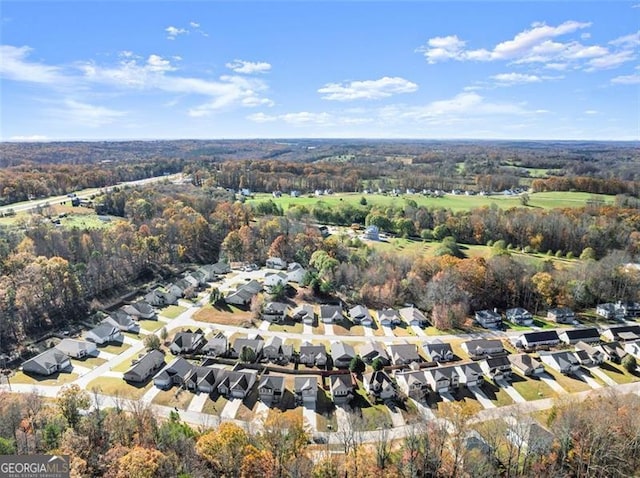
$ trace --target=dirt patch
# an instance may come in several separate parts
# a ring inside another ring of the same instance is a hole
[[[217,324],[244,327],[257,327],[257,323],[251,318],[251,313],[247,311],[242,311],[233,307],[222,309],[220,308],[207,306],[203,308],[194,315],[194,319],[198,321]]]

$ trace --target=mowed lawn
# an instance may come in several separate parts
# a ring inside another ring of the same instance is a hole
[[[159,315],[170,319],[174,319],[177,317],[186,310],[186,308],[182,306],[174,305],[170,305],[160,311]]]
[[[111,377],[98,377],[87,384],[86,390],[98,389],[102,394],[114,396],[118,396],[122,398],[136,400],[141,398],[153,385],[153,381],[150,380],[148,383],[140,385],[132,385],[119,378]]]
[[[67,384],[77,379],[78,375],[74,373],[55,373],[49,376],[41,376],[34,374],[26,374],[21,371],[19,371],[9,378],[10,383],[23,384],[34,384],[52,386],[57,386]]]
[[[403,208],[407,199],[414,201],[419,206],[450,209],[454,211],[462,211],[482,207],[488,207],[494,204],[499,207],[505,209],[516,207],[522,207],[519,197],[502,195],[483,196],[447,195],[439,198],[429,197],[419,194],[396,196],[377,194],[349,193],[342,193],[323,196],[306,196],[295,198],[285,195],[279,198],[274,198],[268,194],[256,194],[255,198],[247,201],[248,204],[271,200],[286,211],[289,207],[299,205],[309,208],[320,207],[332,208],[345,203],[354,206],[360,206],[360,201],[364,198],[367,204],[386,208],[391,207]],[[529,203],[528,207],[549,209],[553,208],[580,207],[586,205],[588,201],[596,198],[607,203],[613,203],[613,196],[576,192],[546,192],[542,193],[529,193]]]

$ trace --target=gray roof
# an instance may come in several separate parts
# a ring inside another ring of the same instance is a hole
[[[82,350],[86,350],[90,348],[95,350],[96,346],[92,343],[80,340],[76,340],[67,338],[62,340],[55,348],[61,351],[66,354],[78,355],[76,354]]]
[[[301,392],[304,390],[318,390],[318,382],[316,376],[295,376],[294,381],[294,390],[297,392]]]
[[[326,318],[330,318],[334,320],[339,320],[342,316],[342,307],[338,305],[320,305],[320,312],[319,316],[321,319]]]
[[[103,322],[94,328],[90,330],[91,333],[102,339],[106,339],[111,336],[115,334],[119,333],[119,329],[113,325],[108,323]]]
[[[342,342],[333,342],[331,345],[331,355],[334,360],[343,356],[354,357],[356,355],[353,347],[349,344]]]
[[[146,379],[152,372],[154,370],[161,366],[164,362],[164,354],[157,350],[151,350],[139,360],[129,369],[124,374],[125,379],[133,375],[139,377],[140,381]]]
[[[27,369],[27,371],[43,373],[49,374],[48,368],[54,365],[60,365],[69,360],[66,354],[54,347],[47,350],[23,363],[23,370]]]

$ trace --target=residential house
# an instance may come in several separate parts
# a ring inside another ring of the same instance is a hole
[[[244,370],[240,371],[228,371],[218,385],[217,390],[219,394],[227,397],[244,399],[250,391],[256,381],[257,375],[257,371],[253,370]]]
[[[134,333],[138,333],[140,329],[140,325],[128,314],[122,310],[120,309],[114,311],[106,318],[101,323],[107,323],[116,327],[123,331],[126,331]]]
[[[285,321],[287,314],[287,304],[279,302],[267,302],[264,306],[262,312],[262,319],[272,323],[281,323]]]
[[[523,352],[522,354],[516,354],[508,355],[508,358],[513,368],[520,371],[523,375],[528,376],[535,376],[539,375],[544,372],[544,366],[541,362],[537,360],[532,356]]]
[[[46,376],[59,372],[71,367],[70,358],[63,352],[54,347],[49,349],[30,359],[22,363],[22,368],[23,372]]]
[[[290,345],[285,345],[282,338],[274,335],[267,339],[262,350],[262,356],[267,359],[273,362],[284,363],[289,363],[293,354],[293,347]]]
[[[351,320],[356,324],[370,327],[373,323],[373,321],[368,308],[361,305],[357,305],[348,310],[348,314]]]
[[[460,347],[473,359],[479,359],[487,356],[503,354],[505,353],[503,345],[501,341],[497,339],[475,339],[464,342]]]
[[[291,312],[292,318],[296,321],[300,321],[306,325],[315,325],[315,316],[314,309],[313,305],[309,304],[301,304]]]
[[[495,381],[498,380],[510,380],[512,375],[511,362],[505,354],[500,356],[490,356],[481,361],[480,362],[480,366],[483,372],[489,377]]]
[[[459,383],[464,385],[468,387],[477,387],[481,386],[484,381],[482,368],[480,366],[477,362],[472,362],[468,363],[464,363],[456,366],[456,370],[459,377]]]
[[[246,306],[250,303],[254,296],[256,296],[262,289],[262,285],[254,279],[237,288],[237,290],[227,293],[224,299],[226,303],[236,305]]]
[[[156,350],[152,350],[133,363],[133,365],[125,372],[123,377],[125,381],[129,382],[140,383],[144,382],[161,368],[165,365],[165,358],[163,352]]]
[[[316,409],[316,405],[318,390],[318,382],[316,376],[294,376],[294,395],[296,400],[296,404],[305,406],[312,409]]]
[[[327,324],[331,324],[339,322],[342,320],[342,307],[339,305],[321,305],[320,308],[319,320],[323,323]]]
[[[344,405],[351,401],[353,397],[353,391],[355,387],[354,380],[350,372],[346,374],[334,374],[329,377],[330,385],[330,391],[332,399],[335,405]]]
[[[199,267],[196,271],[197,275],[202,278],[205,283],[213,281],[217,279],[217,274],[224,272],[217,272],[214,264],[210,264]],[[228,268],[228,264],[225,264],[227,268]],[[224,270],[224,267],[221,269]]]
[[[64,353],[69,357],[74,358],[81,359],[91,355],[97,355],[97,348],[95,343],[85,341],[66,338],[61,341],[55,348]]]
[[[619,326],[612,326],[607,328],[603,330],[602,336],[609,341],[634,341],[640,339],[640,325],[621,325]]]
[[[405,307],[398,310],[401,317],[408,326],[425,327],[428,323],[425,315],[418,309],[414,307]]]
[[[576,314],[572,309],[565,307],[559,307],[557,308],[553,308],[548,310],[547,315],[547,319],[555,322],[561,324],[571,324],[575,323],[576,319]]]
[[[578,359],[574,352],[566,351],[557,351],[553,352],[541,352],[539,355],[541,361],[553,369],[567,375],[577,372],[580,368],[580,364]]]
[[[617,310],[620,312],[625,319],[634,318],[640,317],[640,303],[632,301],[618,301],[615,305]]]
[[[403,323],[397,310],[390,309],[377,310],[378,321],[381,326],[392,327]]]
[[[558,336],[561,341],[567,344],[574,344],[581,341],[587,343],[592,343],[600,341],[600,334],[597,328],[593,327],[588,328],[582,328],[567,330],[563,330],[559,332]]]
[[[595,347],[585,342],[580,341],[575,344],[575,353],[579,360],[582,365],[598,365],[602,364],[605,359],[605,354],[599,347]]]
[[[517,308],[506,309],[506,317],[508,321],[517,325],[526,326],[531,326],[533,323],[533,314],[521,307],[515,307]]]
[[[351,361],[356,355],[353,347],[350,345],[343,342],[336,341],[331,344],[331,355],[333,363],[336,368],[348,368]]]
[[[488,310],[481,310],[475,312],[475,319],[478,324],[483,327],[489,329],[495,329],[500,327],[502,322],[502,318],[500,314],[496,311]]]
[[[282,270],[286,270],[287,268],[287,262],[282,259],[278,257],[269,257],[266,261],[266,267],[268,268]]]
[[[226,356],[228,349],[228,340],[226,336],[222,331],[218,331],[212,338],[208,340],[206,344],[202,348],[202,352],[207,355],[214,356]]]
[[[366,391],[381,401],[388,400],[396,397],[397,394],[395,388],[393,380],[389,376],[388,374],[383,371],[375,371],[363,375],[363,384]]]
[[[529,332],[525,333],[518,338],[518,342],[520,346],[526,349],[531,349],[544,346],[556,345],[560,343],[560,338],[555,330],[543,331]]]
[[[400,390],[408,397],[418,400],[422,400],[428,394],[429,386],[424,370],[416,370],[414,371],[395,371],[395,377],[398,388]]]
[[[270,273],[266,274],[263,282],[266,289],[270,291],[272,287],[281,286],[286,286],[288,282],[288,274],[281,271],[276,273]]]
[[[155,309],[147,302],[143,300],[130,304],[126,305],[122,307],[122,311],[130,316],[136,320],[157,320],[157,315]]]
[[[535,455],[544,455],[550,453],[554,440],[554,435],[536,422],[532,420],[523,422],[523,421],[508,420],[509,426],[506,433],[507,439],[513,444],[520,449],[526,448],[528,453]]]
[[[456,366],[450,365],[449,366],[429,368],[424,371],[427,382],[431,389],[438,393],[449,393],[459,386],[460,377],[456,368]]]
[[[271,405],[280,402],[285,392],[285,376],[264,375],[258,383],[258,387],[259,399],[267,405]]]
[[[620,364],[622,360],[627,354],[627,353],[618,341],[612,341],[614,342],[601,343],[598,347],[603,353],[606,360],[616,363]]]
[[[226,262],[222,261],[218,261],[220,262],[215,263],[210,266],[203,266],[206,267],[210,267],[211,272],[216,275],[225,274],[231,271],[230,265]]]
[[[289,263],[287,270],[288,282],[297,283],[302,283],[308,271],[298,263]]]
[[[123,342],[123,336],[121,330],[117,327],[109,323],[103,323],[88,331],[85,336],[85,340],[93,342],[99,345],[111,342]]]
[[[229,350],[230,357],[235,358],[240,358],[242,353],[243,349],[247,348],[253,350],[255,357],[255,362],[259,361],[262,355],[264,344],[264,340],[261,338],[236,338]]]
[[[174,385],[183,386],[189,378],[193,370],[193,365],[182,357],[177,357],[162,369],[159,373],[154,376],[153,380],[154,384],[157,388],[166,389],[170,388]]]
[[[381,342],[375,341],[369,341],[363,345],[360,349],[360,355],[362,359],[365,363],[370,364],[375,360],[378,359],[382,362],[383,366],[387,366],[390,363],[388,355]]]
[[[600,316],[609,320],[624,320],[624,312],[620,309],[616,307],[616,304],[610,303],[604,303],[602,304],[598,304],[596,308],[596,314],[600,315]]]
[[[451,345],[448,343],[444,343],[438,339],[432,340],[434,341],[424,343],[422,347],[427,357],[433,362],[448,362],[454,360],[455,357]]]
[[[151,291],[144,296],[144,301],[155,307],[161,307],[169,305],[177,304],[178,300],[178,297],[163,289],[158,288]]]
[[[300,346],[299,357],[299,363],[312,367],[314,366],[323,367],[327,364],[327,354],[324,345],[312,345],[308,344]]]
[[[418,363],[422,361],[417,351],[416,345],[412,344],[388,344],[388,354],[393,365],[408,365],[412,363]]]
[[[638,341],[629,342],[625,343],[624,348],[625,352],[626,352],[631,355],[637,359],[640,359],[640,340],[636,340]]]
[[[369,225],[365,230],[363,237],[368,240],[378,241],[380,240],[379,233],[379,229],[378,227],[374,225]]]
[[[179,298],[184,297],[186,291],[196,289],[198,286],[197,281],[192,281],[185,277],[180,279],[172,284],[168,286],[168,292],[173,295]]]
[[[169,347],[169,349],[174,355],[181,354],[191,354],[197,352],[204,344],[204,334],[201,329],[198,329],[194,332],[188,330],[177,333]]]
[[[185,381],[185,388],[191,391],[209,394],[215,391],[217,385],[223,378],[226,375],[227,371],[223,369],[204,366],[193,366],[190,374]]]

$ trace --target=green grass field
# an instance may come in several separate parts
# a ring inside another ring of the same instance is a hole
[[[141,398],[153,385],[153,381],[149,381],[148,383],[138,386],[132,385],[119,378],[109,377],[98,377],[87,384],[86,390],[99,389],[101,394],[116,396],[126,399],[136,400]]]
[[[143,329],[150,332],[154,332],[160,329],[167,324],[164,323],[156,320],[140,320],[139,322],[141,329]]]
[[[160,315],[164,317],[166,317],[170,319],[174,319],[186,310],[186,308],[182,306],[172,305],[170,305],[160,311]]]
[[[405,199],[414,200],[420,206],[450,209],[454,211],[460,211],[483,207],[488,207],[493,204],[504,209],[515,207],[522,207],[519,197],[499,195],[485,196],[446,195],[440,198],[432,198],[418,194],[395,197],[390,195],[353,193],[341,193],[322,197],[308,196],[295,198],[285,195],[279,198],[274,198],[268,194],[256,194],[255,198],[247,200],[248,204],[271,200],[280,206],[286,211],[289,207],[297,205],[305,206],[309,208],[318,207],[332,208],[345,203],[359,207],[361,198],[365,198],[367,204],[386,208],[391,207],[403,208],[406,203]],[[589,193],[573,192],[545,192],[543,193],[529,193],[529,208],[546,208],[583,207],[589,200],[595,198],[601,199],[606,203],[613,203],[615,197],[604,195],[594,195]]]
[[[98,349],[99,351],[103,351],[112,354],[117,355],[123,352],[128,349],[131,345],[124,343],[120,344],[111,344],[104,347],[99,347]]]

